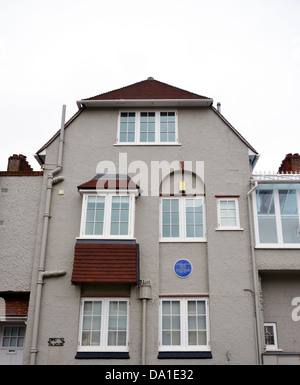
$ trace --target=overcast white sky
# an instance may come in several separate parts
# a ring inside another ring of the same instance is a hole
[[[6,170],[8,157],[15,153],[26,155],[33,168],[38,170],[39,166],[33,156],[60,127],[62,104],[67,105],[67,121],[77,110],[76,100],[89,97],[143,80],[151,76],[158,80],[214,99],[214,106],[219,100],[222,104],[222,113],[261,155],[255,170],[276,171],[287,153],[300,153],[300,0],[83,0],[0,0],[0,170]]]

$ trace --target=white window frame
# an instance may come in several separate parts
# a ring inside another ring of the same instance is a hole
[[[265,324],[264,322],[264,327],[266,326],[271,327],[273,328],[274,342],[274,344],[270,345],[266,344],[266,342],[265,341],[265,346],[267,351],[276,351],[281,350],[278,347],[277,329],[277,326],[275,322],[266,322]],[[264,334],[264,339],[265,337],[265,332]]]
[[[178,111],[173,109],[165,109],[153,110],[145,108],[140,110],[120,110],[118,116],[118,124],[117,141],[116,145],[140,145],[144,146],[159,145],[179,145],[178,134]],[[160,113],[164,112],[170,112],[175,114],[175,141],[171,142],[167,141],[162,142],[160,139]],[[120,142],[121,113],[125,112],[126,113],[135,113],[135,142]],[[140,133],[141,113],[145,113],[155,113],[155,141],[151,142],[140,142]]]
[[[239,201],[237,197],[224,197],[220,198],[217,198],[217,215],[218,225],[217,230],[242,230],[244,229],[240,227],[240,222],[239,205]],[[221,202],[223,201],[228,201],[235,202],[235,206],[236,218],[235,216],[236,221],[236,225],[232,226],[228,225],[228,226],[222,224],[221,221]]]
[[[209,313],[209,299],[200,296],[186,297],[171,297],[164,297],[160,298],[159,307],[159,351],[211,351],[210,338]],[[162,345],[162,305],[163,301],[180,301],[180,335],[181,345]],[[206,317],[206,345],[188,345],[188,301],[202,301],[205,303]]]
[[[256,189],[252,194],[254,223],[254,227],[256,244],[256,248],[273,248],[300,249],[300,243],[283,243],[283,235],[281,219],[280,207],[279,194],[279,190],[296,190],[296,198],[298,207],[298,211],[299,227],[300,225],[300,190],[295,188],[291,185],[287,188],[283,186],[278,185],[274,188],[269,187],[269,185],[262,185],[262,189]],[[256,191],[260,190],[272,190],[274,195],[274,202],[275,218],[277,234],[277,243],[260,243],[259,230],[258,219],[257,204]]]
[[[205,201],[204,196],[195,196],[187,197],[189,196],[181,197],[171,197],[165,196],[160,199],[160,236],[159,241],[162,242],[206,242],[206,214]],[[203,237],[187,237],[186,232],[186,201],[187,199],[197,200],[201,200],[203,209]],[[179,237],[163,237],[163,219],[162,202],[166,199],[175,199],[179,200]]]
[[[77,239],[134,239],[134,233],[135,211],[135,194],[127,192],[117,192],[97,193],[93,192],[83,192],[82,210],[81,215],[80,235]],[[87,211],[87,204],[89,196],[104,196],[105,198],[104,220],[103,229],[103,235],[86,235],[85,232],[86,217]],[[129,196],[129,210],[128,231],[128,235],[110,235],[111,220],[112,198],[115,196]]]
[[[129,315],[130,303],[128,298],[120,297],[85,297],[81,299],[80,316],[79,329],[78,342],[78,346],[77,351],[82,352],[128,352],[129,340]],[[83,314],[84,308],[84,303],[90,301],[102,301],[101,327],[100,346],[83,346],[82,343]],[[126,337],[126,344],[121,346],[108,346],[108,329],[109,307],[109,303],[112,301],[122,301],[127,303],[127,314]]]

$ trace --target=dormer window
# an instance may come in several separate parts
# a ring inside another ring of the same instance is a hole
[[[143,145],[150,144],[178,144],[178,134],[177,111],[120,111],[119,117],[118,140],[117,138],[118,144],[139,144]]]

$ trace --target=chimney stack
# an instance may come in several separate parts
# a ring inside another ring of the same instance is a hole
[[[9,157],[8,162],[7,171],[12,172],[29,172],[29,173],[33,172],[33,170],[26,159],[26,156],[25,156],[21,154],[17,155],[18,154],[14,154],[14,155]]]
[[[289,173],[291,174],[300,173],[300,157],[298,153],[292,154],[293,153],[288,153],[285,158],[282,162],[281,166],[279,168],[278,172],[281,173]]]

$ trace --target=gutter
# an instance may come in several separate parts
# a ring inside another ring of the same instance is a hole
[[[255,321],[256,337],[255,341],[256,345],[257,359],[258,364],[261,365],[262,363],[262,358],[261,335],[261,327],[259,317],[260,312],[259,305],[259,290],[258,277],[258,273],[255,255],[254,242],[253,222],[253,218],[251,204],[251,196],[252,192],[256,189],[258,184],[256,180],[254,185],[247,194],[248,206],[249,217],[250,227],[250,241],[251,253],[252,271],[253,275],[254,297],[254,302],[255,308],[254,315]]]
[[[174,107],[210,107],[213,103],[213,99],[209,98],[204,99],[110,99],[89,100],[87,99],[79,100],[76,102],[79,109],[83,107],[89,108],[100,107],[116,107],[120,108],[125,107]]]
[[[53,185],[54,185],[64,180],[64,177],[61,176],[54,178],[54,175],[58,174],[62,169],[63,148],[64,142],[64,133],[66,106],[63,104],[62,114],[60,135],[57,167],[48,174],[46,199],[43,223],[43,229],[41,245],[41,249],[38,272],[38,277],[36,282],[37,290],[35,302],[33,326],[30,354],[30,365],[36,365],[36,355],[38,351],[37,346],[39,323],[41,304],[42,290],[44,282],[44,278],[60,277],[66,274],[66,272],[62,270],[50,271],[45,271],[46,247],[47,245],[49,220],[51,216],[50,211],[51,202]]]

